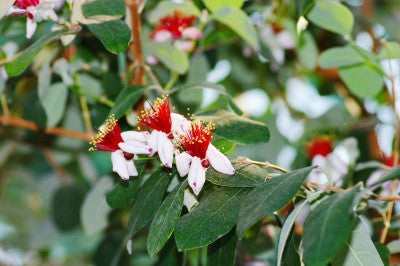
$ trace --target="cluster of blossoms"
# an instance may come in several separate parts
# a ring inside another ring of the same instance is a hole
[[[139,124],[148,128],[152,132],[144,131],[131,131],[121,132],[120,128],[114,116],[111,116],[107,121],[104,127],[91,141],[92,148],[89,150],[95,150],[111,152],[111,158],[113,166],[113,171],[119,174],[122,179],[129,179],[130,176],[137,176],[138,174],[132,159],[137,158],[137,154],[143,154],[151,156],[157,153],[162,164],[168,168],[172,168],[175,154],[175,161],[178,172],[182,177],[188,175],[188,182],[194,193],[198,195],[202,188],[205,182],[205,174],[207,169],[211,166],[217,171],[230,175],[234,174],[235,170],[228,158],[215,147],[211,143],[213,127],[209,123],[206,127],[201,121],[190,121],[181,115],[176,113],[171,112],[169,100],[165,95],[161,98],[157,98],[149,110],[143,111],[138,120]]]
[[[60,8],[64,1],[62,0],[16,0],[11,8],[8,10],[7,15],[12,16],[27,16],[26,31],[26,37],[31,38],[35,32],[37,27],[37,22],[44,20],[48,20],[57,21],[58,17],[54,9]]]
[[[186,52],[192,50],[194,45],[193,41],[202,38],[202,33],[197,27],[193,26],[196,21],[196,16],[185,16],[181,11],[177,10],[171,15],[168,15],[160,19],[159,23],[154,29],[150,36],[150,37],[154,42],[165,43],[172,43],[176,47],[181,50]],[[154,57],[150,56],[147,60],[151,65],[157,63]]]

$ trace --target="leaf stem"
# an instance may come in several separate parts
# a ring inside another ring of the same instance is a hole
[[[3,115],[5,116],[9,116],[10,114],[7,102],[6,94],[4,93],[3,93],[0,98],[0,100],[2,107]]]
[[[171,76],[168,82],[164,88],[165,91],[169,91],[173,86],[177,80],[178,80],[179,76],[176,72],[172,72],[171,75]]]
[[[74,76],[74,80],[75,84],[79,97],[82,113],[82,117],[83,117],[86,129],[89,134],[93,134],[93,128],[90,116],[90,113],[87,101],[82,90],[78,73],[77,72]]]

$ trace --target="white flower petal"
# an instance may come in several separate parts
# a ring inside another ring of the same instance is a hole
[[[151,155],[158,151],[158,136],[160,132],[156,130],[153,130],[148,139],[147,144],[151,149],[152,147],[152,151]]]
[[[36,30],[37,26],[37,25],[36,21],[29,18],[27,18],[26,29],[26,38],[29,39],[32,37]]]
[[[193,157],[188,175],[188,181],[189,185],[192,189],[196,196],[197,195],[199,194],[205,182],[205,175],[206,171],[201,164],[201,159],[197,157]]]
[[[181,135],[183,134],[189,129],[191,122],[183,116],[179,114],[173,113],[171,113],[171,120],[172,122],[171,129],[173,133],[175,138],[179,135]]]
[[[194,27],[188,27],[182,31],[182,36],[185,38],[192,40],[200,39],[202,37],[202,33],[198,28]]]
[[[173,158],[174,147],[171,141],[164,132],[159,132],[158,137],[158,154],[162,164],[166,167],[168,168],[172,168]]]
[[[121,136],[124,141],[132,140],[134,141],[145,142],[149,139],[150,135],[148,132],[144,131],[139,132],[137,131],[126,131],[121,133]]]
[[[124,151],[133,154],[150,154],[154,151],[150,147],[140,142],[134,141],[128,141],[126,142],[122,142],[117,145]]]
[[[191,211],[194,206],[198,205],[198,202],[195,196],[193,195],[189,189],[186,189],[184,192],[184,201],[183,203],[189,212]]]
[[[155,33],[155,34],[152,39],[156,42],[166,42],[172,39],[172,33],[166,30],[162,30]]]
[[[129,176],[138,176],[138,173],[133,161],[134,160],[127,160],[127,168]]]
[[[210,144],[207,150],[206,156],[210,162],[211,166],[217,171],[221,173],[231,175],[235,173],[235,170],[228,158],[223,154],[216,148],[211,144]]]
[[[121,150],[117,150],[117,151],[111,153],[111,158],[113,167],[113,171],[117,173],[122,179],[127,180],[129,179],[129,176],[127,164],[127,160],[124,158],[123,153]]]
[[[178,172],[180,175],[182,177],[188,174],[189,172],[190,167],[190,163],[193,157],[186,152],[183,152],[178,155],[175,156],[176,160],[176,165]]]

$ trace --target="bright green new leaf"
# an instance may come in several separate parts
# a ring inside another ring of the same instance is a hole
[[[161,18],[166,16],[167,15],[172,15],[174,11],[178,10],[182,12],[183,14],[187,16],[194,15],[199,17],[201,14],[200,10],[190,1],[185,1],[181,3],[177,3],[169,1],[161,1],[155,8],[150,11],[147,17],[147,18],[151,24],[154,24],[158,23]]]
[[[126,9],[124,0],[96,0],[84,4],[83,6],[82,4],[82,9],[83,15],[87,18],[94,16],[121,16],[125,15],[125,9]]]
[[[236,170],[233,175],[228,175],[220,173],[211,168],[207,170],[206,175],[207,180],[216,185],[222,186],[233,187],[254,187],[262,184],[266,182],[267,177],[267,173],[263,169],[256,165],[247,163],[240,158],[239,158],[231,162]]]
[[[270,134],[267,126],[263,123],[245,118],[226,111],[219,111],[212,115],[202,116],[198,116],[202,121],[211,122],[215,125],[214,133],[225,139],[238,143],[245,144],[265,143],[268,142]]]
[[[236,224],[241,203],[249,190],[246,188],[230,188],[224,187],[215,191],[205,199],[201,201],[197,207],[191,212],[181,217],[176,226],[175,231],[175,238],[177,245],[179,251],[202,247],[212,243],[230,231],[233,227]]]
[[[41,37],[34,43],[24,51],[23,50],[22,54],[15,59],[5,65],[5,70],[9,76],[16,76],[22,73],[26,69],[41,50],[48,44],[52,41],[58,38],[63,34],[67,33],[67,30],[58,30],[60,31],[50,32],[46,34]]]
[[[315,24],[320,27],[338,34],[346,35],[351,33],[353,27],[354,21],[353,15],[349,9],[344,5],[337,1],[324,0],[320,0],[315,2],[314,6],[308,14],[308,19]]]
[[[336,254],[342,249],[345,244],[346,240],[350,237],[354,220],[354,216],[353,207],[357,204],[355,200],[358,194],[358,186],[356,186],[344,192],[333,195],[321,202],[308,216],[305,221],[304,225],[303,246],[304,250],[303,259],[305,264],[310,266],[319,265],[325,265],[333,259]]]
[[[366,65],[357,65],[348,67],[340,68],[339,74],[350,91],[360,98],[372,98],[380,92],[383,87],[384,82],[382,74],[373,68]]]
[[[128,233],[129,239],[138,231],[146,225],[153,217],[159,207],[165,191],[170,181],[172,174],[168,172],[164,169],[161,169],[154,172],[146,181],[141,188],[134,203],[131,213],[128,225]]]
[[[360,63],[363,63],[365,60],[357,51],[350,46],[346,46],[344,47],[337,47],[331,48],[323,52],[320,56],[319,61],[319,65],[323,68],[333,68],[347,66]]]
[[[108,221],[107,217],[111,209],[107,204],[105,199],[105,195],[107,191],[111,188],[113,183],[111,178],[107,177],[99,180],[89,193],[86,196],[81,208],[80,213],[81,220],[82,226],[86,234],[91,235],[100,232],[107,227]]]
[[[115,53],[119,53],[123,52],[127,49],[131,36],[131,31],[128,26],[124,21],[120,20],[112,20],[96,24],[91,24],[87,25],[89,29],[103,44],[108,51]]]
[[[185,188],[187,187],[187,179],[179,185],[169,194],[156,213],[150,228],[149,233],[147,240],[147,249],[150,255],[151,256],[155,256],[162,248],[168,240],[172,234],[176,224],[180,216],[182,210],[184,195]]]
[[[388,42],[383,45],[382,46],[378,54],[378,58],[381,59],[393,59],[400,58],[400,44],[397,42]]]
[[[237,234],[239,237],[243,236],[244,232],[262,218],[266,216],[271,215],[285,206],[296,194],[300,188],[300,187],[309,174],[314,168],[313,166],[300,169],[270,179],[264,184],[254,188],[246,197],[242,204],[239,215],[239,220],[237,226]]]
[[[144,51],[146,55],[150,55],[150,54],[154,55],[168,68],[172,71],[177,73],[182,74],[186,73],[189,67],[189,61],[188,57],[186,53],[169,44],[152,42],[146,42],[143,46]]]
[[[368,231],[361,220],[358,225],[353,231],[350,238],[346,241],[344,247],[333,261],[332,264],[335,265],[349,266],[358,265],[365,265],[384,266],[381,258],[370,236]]]
[[[141,86],[131,86],[133,87],[128,87],[122,90],[115,101],[114,106],[110,111],[109,114],[110,115],[114,114],[117,119],[118,119],[124,115],[129,109],[131,109],[142,96],[144,91],[145,91],[145,88]]]
[[[239,9],[241,8],[243,4],[243,0],[202,0],[205,5],[211,12],[215,12],[219,9],[225,7],[234,7]]]
[[[258,48],[258,40],[257,33],[248,16],[242,10],[232,6],[224,7],[219,9],[213,14],[213,18],[221,23],[222,23],[229,27],[248,43],[254,47]]]
[[[220,239],[208,246],[207,257],[207,266],[225,266],[234,265],[236,254],[236,249],[237,239],[234,228],[226,235]]]

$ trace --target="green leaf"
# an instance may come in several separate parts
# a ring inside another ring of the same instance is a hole
[[[65,84],[61,82],[53,83],[49,88],[45,88],[44,87],[45,91],[39,91],[39,98],[47,117],[47,127],[52,127],[56,125],[60,121],[64,114],[66,106],[68,95],[68,89]]]
[[[237,236],[242,237],[245,231],[263,217],[270,215],[284,207],[296,194],[300,188],[300,187],[309,174],[314,168],[313,166],[305,168],[299,169],[292,172],[275,177],[267,181],[266,183],[255,188],[248,194],[243,202],[240,210],[239,219],[237,226]]]
[[[149,13],[147,17],[150,23],[154,24],[158,23],[161,18],[167,15],[168,15],[172,14],[175,10],[179,10],[180,11],[187,16],[194,15],[199,17],[201,14],[200,10],[191,2],[190,1],[186,1],[181,3],[177,3],[169,1],[162,1],[153,9]]]
[[[344,47],[336,47],[329,49],[325,51],[321,54],[319,59],[319,63],[322,68],[333,68],[351,65],[361,63],[365,61],[365,60],[355,49],[350,46],[346,46]]]
[[[84,4],[83,6],[82,4],[82,9],[83,15],[87,18],[93,16],[121,16],[125,15],[125,4],[124,0],[96,0]]]
[[[378,242],[375,242],[374,244],[379,254],[382,261],[385,266],[389,266],[390,264],[390,252],[387,246]]]
[[[379,184],[396,179],[400,176],[400,167],[398,167],[391,170],[387,173],[382,176],[379,180],[374,183],[369,186],[372,187],[378,184]]]
[[[200,119],[207,122],[211,122],[215,125],[215,129],[213,132],[221,137],[234,142],[242,144],[247,144],[264,143],[268,142],[270,134],[268,128],[265,124],[239,116],[229,112],[225,111],[219,111],[214,114],[209,116],[199,116]]]
[[[145,42],[143,48],[146,55],[150,55],[150,54],[154,55],[168,68],[172,71],[177,73],[182,74],[186,73],[189,67],[189,61],[188,57],[186,53],[169,44],[152,42]]]
[[[226,7],[234,7],[240,9],[243,5],[243,0],[202,0],[205,6],[212,12],[214,12],[221,8]]]
[[[100,232],[107,227],[108,221],[107,217],[111,209],[107,204],[105,199],[105,195],[107,191],[111,188],[113,183],[110,178],[106,177],[99,180],[89,193],[86,196],[81,208],[80,213],[81,221],[83,229],[86,234],[91,235]]]
[[[236,250],[237,238],[235,232],[235,230],[231,230],[229,233],[220,239],[208,246],[207,257],[207,266],[225,266],[234,265],[236,254]]]
[[[394,240],[390,242],[387,246],[390,252],[390,254],[393,254],[400,253],[400,239],[396,240]]]
[[[318,26],[329,31],[339,34],[345,35],[351,33],[353,26],[354,22],[354,18],[352,13],[348,8],[339,2],[335,1],[324,0],[320,0],[315,2],[315,4],[312,9],[308,14],[308,19]]]
[[[258,42],[257,33],[251,22],[250,18],[241,10],[235,7],[229,6],[231,7],[224,7],[217,10],[213,15],[214,19],[230,28],[235,32],[242,38],[247,42],[254,47],[258,48]]]
[[[381,59],[393,59],[400,58],[400,44],[397,42],[387,42],[386,44],[382,45],[382,46],[378,54],[378,58]]]
[[[158,257],[159,258],[156,264],[153,265],[162,266],[181,266],[183,265],[182,260],[182,253],[178,252],[174,239],[170,239],[161,251]]]
[[[120,20],[112,20],[96,24],[91,24],[87,25],[89,29],[103,44],[108,51],[115,53],[119,53],[123,52],[127,49],[131,36],[131,32],[128,26],[124,21]]]
[[[307,31],[303,31],[300,36],[297,45],[297,52],[300,63],[308,70],[312,70],[316,67],[317,61],[318,49],[314,39],[312,35]]]
[[[322,191],[317,191],[309,196],[307,199],[297,204],[296,206],[289,215],[285,221],[281,230],[279,238],[278,249],[277,254],[278,252],[277,259],[277,266],[280,266],[282,263],[283,254],[285,249],[286,242],[288,241],[291,231],[296,219],[299,214],[301,210],[305,205],[313,200],[321,194],[324,192]]]
[[[354,217],[353,208],[355,204],[355,200],[358,193],[358,186],[356,186],[344,192],[335,194],[322,201],[308,216],[305,221],[304,226],[303,245],[304,251],[303,258],[305,265],[325,265],[340,251],[351,234]]]
[[[376,248],[370,237],[368,232],[363,223],[360,220],[358,225],[353,231],[350,239],[347,240],[344,247],[337,256],[332,262],[333,265],[349,266],[358,265],[367,265],[382,266],[384,265]]]
[[[147,224],[153,217],[159,207],[165,191],[170,181],[172,174],[163,168],[154,172],[146,181],[141,188],[138,194],[135,202],[132,209],[128,225],[128,235],[131,239],[133,235]]]
[[[366,65],[357,65],[348,67],[340,68],[339,73],[340,76],[350,91],[359,97],[364,98],[371,98],[378,94],[382,89],[384,83],[383,76],[376,70]]]
[[[62,35],[68,32],[67,30],[58,30],[60,31],[50,32],[46,34],[41,37],[34,43],[24,51],[23,50],[22,54],[12,61],[6,64],[5,65],[6,72],[10,76],[16,76],[20,74],[30,65],[33,60],[42,49],[48,44]]]
[[[180,216],[182,210],[184,195],[185,188],[187,187],[187,179],[179,185],[169,194],[156,213],[150,228],[149,233],[147,240],[147,249],[149,253],[152,257],[156,255],[162,248],[168,240],[172,234],[176,224]]]
[[[109,115],[110,115],[114,114],[117,119],[118,119],[124,115],[129,109],[131,109],[142,96],[145,90],[145,88],[141,86],[131,86],[133,87],[128,87],[122,90],[118,95],[116,100],[115,101],[114,106],[110,111]]]
[[[267,177],[267,173],[263,169],[256,165],[247,163],[240,158],[235,159],[232,163],[236,171],[233,175],[227,175],[216,171],[212,168],[208,169],[206,173],[206,179],[215,185],[231,187],[254,187],[265,183]]]
[[[221,237],[230,231],[237,221],[240,205],[249,190],[246,188],[229,188],[225,187],[217,190],[210,194],[207,198],[200,202],[198,206],[191,212],[181,217],[176,226],[175,231],[175,238],[177,245],[179,251],[202,247],[208,245]]]

